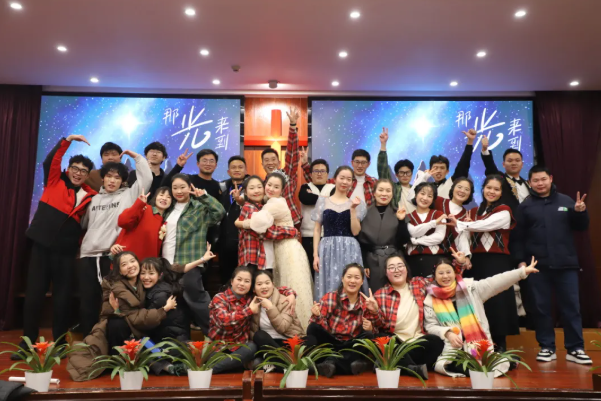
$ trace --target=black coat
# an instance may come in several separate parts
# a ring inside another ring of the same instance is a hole
[[[219,199],[226,212],[225,215],[220,223],[219,242],[219,248],[223,250],[230,250],[238,248],[239,236],[239,231],[237,227],[235,227],[235,221],[239,218],[241,211],[241,206],[235,201],[233,199],[230,193],[234,186],[233,181],[229,179],[224,181],[220,182],[221,194]],[[249,176],[247,175],[245,179]]]
[[[544,199],[531,190],[531,195],[518,206],[516,216],[517,225],[513,232],[512,239],[512,255],[517,261],[529,264],[533,255],[541,266],[546,266],[553,269],[578,268],[578,259],[573,237],[572,231],[584,231],[588,229],[589,223],[588,211],[578,212],[574,211],[575,201],[568,196],[557,192],[554,184],[550,195]]]
[[[187,306],[182,296],[177,296],[177,308],[168,311],[166,317],[157,328],[148,333],[150,337],[155,343],[167,337],[172,337],[182,340],[186,340],[190,338],[190,319]],[[162,308],[173,293],[171,285],[163,281],[159,281],[156,285],[146,292],[145,309],[157,309]]]

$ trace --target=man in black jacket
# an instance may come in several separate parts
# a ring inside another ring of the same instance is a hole
[[[534,257],[537,261],[540,274],[533,275],[528,278],[536,309],[536,337],[541,349],[537,356],[537,361],[548,362],[556,359],[554,324],[552,314],[552,294],[555,290],[564,327],[565,347],[568,352],[566,360],[580,364],[592,364],[591,360],[584,351],[584,347],[579,300],[579,266],[572,231],[584,231],[588,229],[589,219],[584,201],[586,194],[581,198],[578,192],[576,203],[569,197],[556,191],[551,174],[547,168],[535,165],[529,172],[529,180],[531,187],[531,196],[518,206],[516,215],[517,225],[514,231],[514,246],[512,253],[515,258],[521,261],[520,266],[525,265]]]

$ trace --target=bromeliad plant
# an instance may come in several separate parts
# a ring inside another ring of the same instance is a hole
[[[232,350],[241,347],[249,348],[243,344],[227,343],[223,341],[203,341],[189,342],[185,343],[173,338],[168,338],[165,344],[164,352],[174,351],[171,355],[181,355],[181,357],[175,356],[169,356],[173,361],[181,363],[187,367],[190,371],[207,371],[212,369],[218,363],[228,358],[240,361],[238,356],[226,353],[226,351]]]
[[[591,344],[598,348],[601,348],[601,341],[599,340],[591,340]],[[601,368],[601,366],[595,366],[597,367],[592,367],[589,371],[591,372],[596,370],[600,368]],[[601,336],[601,333],[597,332],[595,333],[599,336]]]
[[[96,372],[108,369],[112,369],[111,376],[112,380],[117,373],[121,375],[125,372],[141,371],[145,380],[148,380],[148,375],[149,367],[160,358],[168,358],[168,355],[159,349],[165,345],[164,341],[142,351],[149,338],[144,338],[140,340],[125,341],[124,346],[117,346],[113,347],[118,353],[118,355],[104,355],[96,357],[92,367],[96,368],[90,373],[89,377],[92,377]]]
[[[289,375],[293,371],[303,371],[312,368],[315,372],[315,378],[318,379],[318,371],[316,364],[319,360],[330,357],[340,358],[342,356],[326,344],[309,347],[302,345],[303,340],[297,336],[295,336],[284,341],[287,347],[279,347],[265,346],[270,349],[262,352],[264,356],[265,360],[256,367],[255,372],[267,365],[271,365],[278,366],[286,371],[280,383],[280,388],[283,388]]]

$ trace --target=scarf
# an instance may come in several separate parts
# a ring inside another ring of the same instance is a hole
[[[466,286],[462,279],[462,277],[458,275],[455,282],[451,286],[445,287],[440,287],[434,284],[429,287],[428,291],[432,296],[433,305],[434,311],[442,326],[457,327],[461,329],[467,343],[471,343],[482,340],[488,340],[486,335],[476,318],[474,308],[469,299]],[[459,314],[455,309],[452,300],[455,297]]]

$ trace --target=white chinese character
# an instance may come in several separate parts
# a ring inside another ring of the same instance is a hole
[[[216,128],[216,132],[217,134],[221,134],[225,133],[222,131],[229,129],[228,125],[230,124],[227,121],[228,117],[223,117],[219,119],[218,124]]]
[[[168,108],[166,110],[165,108],[164,116],[163,121],[164,119],[164,123],[166,126],[168,122],[175,125],[176,119],[179,116],[178,109],[174,109]]]
[[[521,128],[520,119],[513,119],[510,124],[508,135],[511,136],[513,136],[517,134],[515,133],[521,132]]]
[[[194,106],[192,106],[190,112],[188,120],[188,126],[184,128],[186,121],[186,116],[185,114],[182,120],[182,127],[183,129],[173,134],[172,133],[172,137],[180,134],[185,132],[185,136],[179,148],[182,149],[188,138],[190,134],[190,130],[195,129],[194,134],[191,145],[194,149],[198,148],[204,144],[210,138],[211,132],[206,130],[204,133],[204,138],[201,139],[200,142],[196,142],[196,138],[198,133],[198,127],[204,125],[209,124],[213,122],[213,120],[208,120],[198,123],[196,122],[205,111],[204,107],[193,119],[194,111]]]
[[[457,116],[456,121],[456,122],[459,128],[462,125],[467,126],[468,123],[471,118],[471,111],[463,112],[465,111],[460,111]]]
[[[222,135],[218,137],[216,137],[217,145],[215,148],[216,149],[225,148],[223,149],[227,150],[227,148],[229,140],[229,135]]]
[[[521,135],[519,136],[508,139],[509,145],[510,143],[510,148],[515,149],[516,149],[519,151],[521,151],[521,139],[522,139]]]
[[[495,123],[497,124],[489,125],[489,124],[496,114],[497,113],[496,109],[487,120],[486,115],[486,107],[482,114],[482,118],[480,121],[480,128],[478,128],[479,117],[476,117],[475,122],[474,129],[479,133],[486,135],[490,138],[491,133],[493,128],[505,125],[505,122]],[[496,133],[497,139],[494,144],[491,144],[487,149],[492,150],[500,144],[504,137],[504,133]],[[476,150],[481,140],[482,136],[478,136],[476,143],[473,150],[474,151]],[[488,133],[485,132],[488,131]]]

